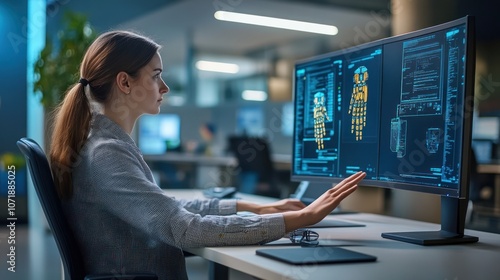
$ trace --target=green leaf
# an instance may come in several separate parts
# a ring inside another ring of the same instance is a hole
[[[68,88],[72,85],[76,83],[79,75],[79,66],[88,47],[97,36],[96,32],[91,26],[87,19],[86,15],[79,13],[68,11],[63,16],[61,27],[64,27],[57,32],[57,40],[54,45],[53,39],[49,36],[46,39],[46,45],[41,51],[37,60],[34,65],[34,88],[35,94],[41,93],[41,102],[47,110],[51,110],[61,102]]]

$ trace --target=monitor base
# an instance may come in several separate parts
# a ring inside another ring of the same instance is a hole
[[[382,233],[382,237],[384,238],[396,240],[425,246],[430,245],[447,245],[469,243],[473,243],[478,242],[478,237],[466,235],[461,235],[454,233],[441,230],[439,231],[432,231],[410,232],[400,232]]]

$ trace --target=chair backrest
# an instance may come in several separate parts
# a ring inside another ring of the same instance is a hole
[[[66,274],[71,279],[83,279],[85,275],[84,276],[83,260],[80,249],[65,217],[62,208],[60,200],[57,193],[48,162],[47,158],[41,147],[33,140],[28,138],[23,138],[16,142],[19,148],[26,159],[27,165],[38,197],[50,227],[52,231],[62,259]]]
[[[258,173],[260,182],[270,182],[274,175],[274,168],[271,157],[271,153],[269,145],[266,139],[261,137],[239,136],[230,136],[228,139],[228,147],[230,152],[233,153],[238,162],[239,166],[243,172],[248,171]]]

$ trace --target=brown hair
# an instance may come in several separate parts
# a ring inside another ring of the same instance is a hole
[[[67,92],[63,100],[55,112],[55,120],[50,149],[50,162],[54,179],[58,193],[61,198],[68,198],[73,194],[72,177],[72,170],[79,162],[79,153],[87,138],[90,129],[91,115],[90,103],[85,93],[85,88],[89,86],[89,92],[93,100],[102,103],[107,101],[115,82],[115,78],[118,73],[123,71],[134,77],[138,76],[139,69],[147,65],[161,47],[150,39],[134,33],[125,31],[112,31],[100,35],[89,47],[82,61],[80,68],[80,77],[89,82],[86,86],[79,82],[73,85]]]

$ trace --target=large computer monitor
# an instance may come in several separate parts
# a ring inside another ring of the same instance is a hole
[[[168,151],[173,151],[178,150],[181,146],[181,123],[180,116],[176,114],[159,114],[155,115],[144,115],[139,118],[138,129],[138,145],[142,153],[146,155],[159,155],[164,154]]]
[[[473,17],[469,16],[444,24],[299,61],[295,64],[294,81],[294,134],[292,172],[292,181],[304,181],[336,183],[358,171],[364,171],[368,174],[361,184],[369,186],[408,190],[441,195],[441,230],[434,232],[384,233],[383,237],[425,245],[474,242],[477,238],[463,235],[468,193],[468,166],[470,151],[475,54],[474,24]]]

